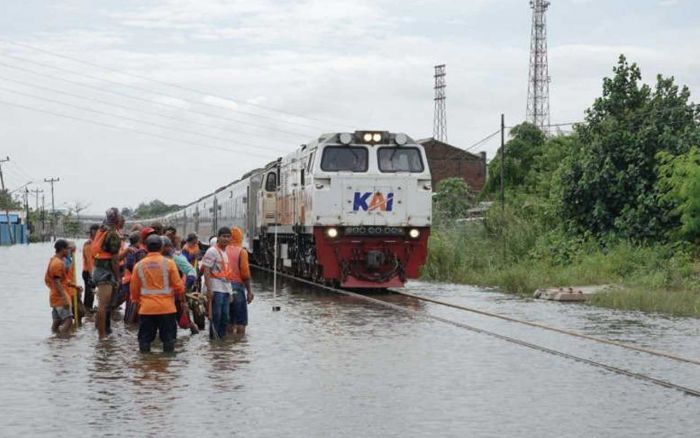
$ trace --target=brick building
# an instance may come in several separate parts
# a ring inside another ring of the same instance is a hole
[[[443,179],[451,177],[460,177],[476,192],[480,192],[484,186],[486,181],[487,173],[486,152],[481,152],[477,155],[454,146],[439,141],[432,138],[417,141],[424,146],[428,160],[432,176],[432,185],[434,190],[437,185],[437,183]]]

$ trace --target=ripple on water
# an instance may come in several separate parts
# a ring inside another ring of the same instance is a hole
[[[49,335],[50,315],[42,276],[51,253],[50,244],[0,248],[0,299],[7,304],[0,323],[4,336],[0,338],[0,429],[5,436],[63,434],[113,436],[176,435],[215,436],[401,436],[688,436],[698,430],[698,401],[674,392],[422,318],[426,314],[435,314],[558,347],[686,379],[680,367],[667,368],[637,356],[621,355],[615,350],[593,348],[558,337],[393,296],[381,297],[418,311],[418,315],[398,312],[350,297],[338,296],[282,280],[277,301],[283,311],[274,313],[270,277],[255,274],[256,300],[250,308],[251,327],[245,339],[211,343],[205,334],[193,335],[180,329],[175,355],[137,353],[136,331],[115,320],[113,336],[99,343],[91,321],[67,339]],[[415,283],[412,290],[503,313],[596,334],[697,352],[698,321],[668,319],[582,307],[565,307],[520,299],[462,286]]]

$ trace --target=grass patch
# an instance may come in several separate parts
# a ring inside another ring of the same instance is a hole
[[[700,316],[700,294],[699,269],[688,249],[669,245],[643,246],[620,240],[606,245],[582,241],[564,242],[537,226],[535,222],[508,214],[503,224],[491,219],[481,222],[443,225],[433,229],[429,244],[428,260],[423,270],[423,279],[468,284],[486,287],[496,287],[503,291],[529,296],[538,288],[611,284],[622,285],[622,290],[601,294],[591,299],[590,304],[611,308],[663,313],[682,316]],[[503,234],[507,237],[504,247]]]

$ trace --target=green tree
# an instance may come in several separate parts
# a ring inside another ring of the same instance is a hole
[[[133,217],[137,218],[144,219],[161,216],[178,210],[182,208],[181,206],[174,204],[167,204],[157,199],[147,203],[140,203],[133,213]]]
[[[532,183],[535,178],[532,172],[543,153],[546,140],[544,134],[535,126],[529,123],[523,123],[513,128],[510,132],[511,139],[506,144],[506,155],[504,171],[504,181],[507,188],[513,188],[522,186],[528,183]],[[484,189],[485,193],[492,194],[500,191],[501,157],[500,147],[497,154],[489,164],[488,172],[489,178]]]
[[[689,102],[690,93],[687,87],[679,89],[672,78],[657,77],[655,89],[641,83],[641,72],[636,64],[629,64],[624,56],[620,56],[612,78],[604,78],[603,93],[586,112],[585,123],[576,126],[579,147],[573,149],[561,175],[561,206],[563,215],[575,230],[596,235],[615,234],[635,239],[658,239],[663,237],[668,229],[677,225],[669,215],[667,206],[660,200],[658,186],[658,152],[665,151],[674,155],[686,153],[692,144],[698,144],[698,106]]]
[[[17,210],[22,208],[21,204],[12,199],[11,195],[6,191],[0,191],[0,210],[13,210]]]
[[[441,222],[465,217],[468,211],[474,204],[475,197],[469,186],[462,178],[456,177],[452,177],[441,180],[437,185],[435,194],[433,198],[433,202],[434,216],[437,222]]]
[[[658,157],[660,162],[659,171],[659,186],[662,200],[672,207],[671,213],[680,219],[681,226],[674,234],[678,237],[687,239],[696,243],[700,241],[700,149],[694,147],[686,154],[675,156],[667,152],[660,152]]]

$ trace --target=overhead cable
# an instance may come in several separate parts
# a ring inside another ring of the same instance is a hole
[[[244,145],[280,153],[280,149],[273,149],[257,144],[233,140],[227,138],[209,135],[179,128],[174,128],[167,125],[145,121],[135,118],[111,113],[63,102],[59,100],[48,98],[3,87],[0,86],[0,90],[11,93],[68,107],[79,110],[124,120],[149,126],[183,133],[212,139],[225,142],[235,143],[239,145]]]
[[[307,128],[318,129],[318,126],[310,125],[291,121],[269,116],[254,113],[231,108],[227,108],[211,103],[204,101],[197,101],[178,96],[176,96],[142,87],[100,77],[45,63],[17,56],[2,53],[1,55],[5,57],[65,72],[72,74],[78,75],[95,80],[106,82],[140,91],[165,97],[185,101],[192,104],[203,105],[214,107],[220,110],[223,109],[254,117],[270,120],[280,123],[305,127]],[[210,94],[209,96],[237,104],[229,99],[221,98]]]
[[[86,84],[81,82],[59,77],[6,63],[0,62],[4,67],[27,72],[40,76],[94,90],[100,92],[116,95],[156,105],[170,109],[174,108],[182,111],[222,120],[228,122],[232,122],[246,125],[253,127],[279,132],[299,137],[309,138],[311,134],[286,130],[251,122],[233,118],[220,116],[196,110],[183,108],[173,103],[158,102],[150,99],[131,95]],[[174,99],[183,100],[175,97],[171,97]],[[72,74],[80,75],[77,72]]]
[[[260,135],[244,133],[210,124],[193,121],[154,112],[146,111],[136,108],[86,96],[83,96],[50,87],[46,87],[0,76],[0,81],[4,81],[16,83],[25,86],[39,89],[72,97],[78,99],[85,100],[132,111],[140,112],[157,117],[174,120],[180,123],[184,122],[203,126],[209,128],[213,128],[218,130],[230,132],[239,135],[254,137],[260,140]],[[232,139],[226,139],[226,141],[235,141]]]
[[[21,108],[32,111],[51,115],[63,118],[70,119],[87,123],[122,131],[127,131],[160,139],[185,144],[196,147],[217,150],[241,155],[241,151],[212,145],[206,145],[177,138],[165,136],[142,130],[133,128],[128,128],[83,118],[51,111],[17,103],[0,100],[0,104]],[[246,151],[245,155],[253,156],[270,160],[270,155],[264,155],[251,151]]]
[[[153,78],[108,67],[102,65],[66,55],[24,43],[20,43],[0,38],[0,41],[19,47],[23,47],[75,62],[113,72],[149,81],[170,87],[207,96],[212,96],[238,104],[241,104],[295,117],[303,119],[311,120],[325,124],[336,124],[339,122],[311,117],[275,108],[247,102],[237,102],[233,99],[219,96],[193,88],[171,83]]]

